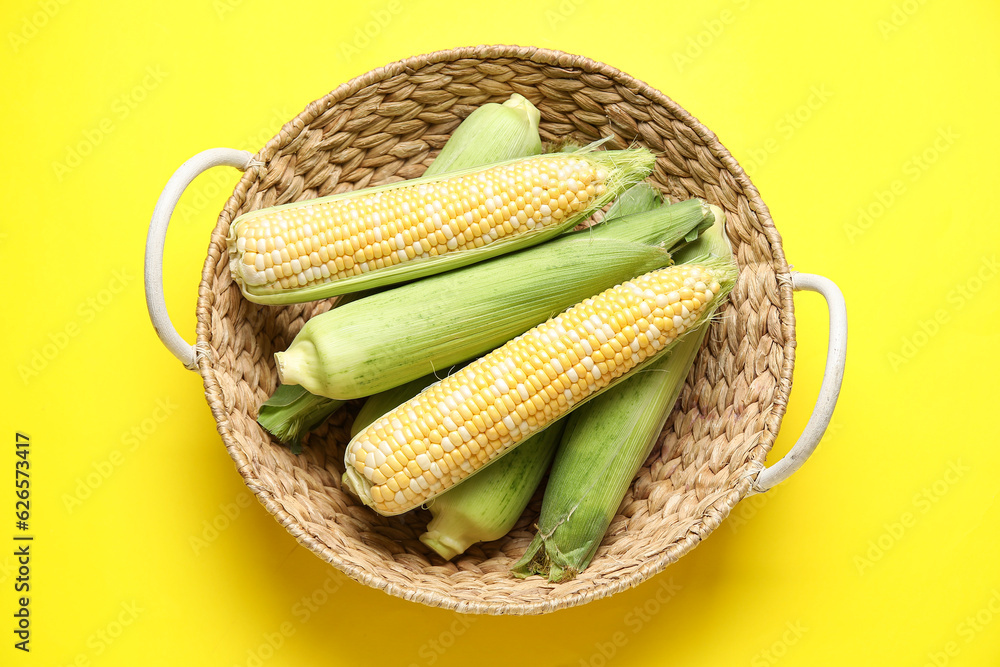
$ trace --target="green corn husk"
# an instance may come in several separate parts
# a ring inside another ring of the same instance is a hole
[[[344,402],[314,395],[297,386],[279,385],[274,394],[259,408],[257,418],[258,423],[282,442],[290,446],[292,453],[297,454],[301,453],[301,438],[309,431],[342,406]]]
[[[520,518],[553,459],[563,428],[561,421],[526,439],[514,449],[472,476],[426,503],[433,517],[418,539],[448,561],[464,552],[475,543],[496,540],[507,534]]]
[[[637,374],[595,398],[586,409],[574,412],[566,426],[545,492],[537,533],[524,554],[511,568],[518,578],[540,573],[554,583],[571,579],[589,565],[635,476],[651,452],[680,392],[708,330],[708,326],[700,326],[677,341],[671,350],[656,357]],[[713,258],[731,260],[732,255],[724,234],[724,213],[714,206],[714,227],[677,254],[678,261],[705,263]],[[722,294],[715,304],[716,308],[724,301]]]
[[[275,354],[280,380],[286,384],[300,384],[312,393],[342,400],[371,395],[485,353],[569,307],[627,279],[671,264],[668,248],[689,236],[692,231],[711,224],[712,213],[703,201],[691,200],[661,207],[652,212],[626,216],[563,237],[540,246],[378,293],[314,317],[306,324],[286,351]]]
[[[463,553],[474,543],[498,539],[509,532],[520,518],[552,460],[565,422],[559,421],[543,431],[529,438],[494,463],[427,503],[433,518],[419,539],[446,560]],[[647,184],[637,184],[624,193],[609,210],[604,219],[611,219],[655,209],[663,202],[658,192]]]
[[[514,94],[504,103],[483,105],[471,113],[459,126],[425,172],[425,176],[434,176],[452,170],[468,169],[499,161],[542,153],[542,147],[538,132],[539,112],[529,101],[520,95]],[[302,439],[308,431],[315,427],[343,405],[342,401],[314,395],[299,385],[279,385],[278,389],[259,409],[258,422],[282,442],[290,446],[293,453],[300,453]],[[343,295],[339,303],[343,305],[359,293]]]
[[[535,228],[519,234],[504,237],[483,246],[421,259],[416,259],[328,282],[291,289],[274,288],[270,286],[248,284],[237,243],[238,231],[248,220],[280,210],[304,206],[303,201],[250,212],[239,217],[232,222],[228,238],[231,273],[246,298],[256,303],[281,305],[321,299],[342,294],[392,285],[448,271],[542,243],[572,228],[612,201],[628,188],[644,179],[652,170],[655,159],[651,152],[642,148],[609,151],[585,149],[573,154],[608,172],[604,193],[591,198],[584,209],[544,228]],[[446,175],[423,176],[417,179],[323,197],[312,202],[319,202],[368,197],[387,190],[408,187],[478,171],[486,167],[450,172]],[[494,167],[514,160],[490,164]]]
[[[458,127],[423,176],[429,176],[476,167],[506,160],[540,154],[543,150],[538,131],[540,113],[525,97],[515,93],[503,104],[490,103],[478,107]]]
[[[615,201],[604,215],[603,220],[611,220],[620,217],[653,211],[663,204],[662,196],[659,191],[647,183],[643,182],[635,185],[628,189]]]

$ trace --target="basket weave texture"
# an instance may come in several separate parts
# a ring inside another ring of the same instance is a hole
[[[299,542],[355,580],[403,598],[466,613],[535,614],[581,604],[636,585],[678,559],[711,533],[748,492],[776,436],[790,390],[794,348],[794,323],[789,275],[779,236],[756,189],[715,135],[665,95],[616,69],[578,56],[530,47],[482,46],[450,50],[407,59],[366,73],[311,104],[262,148],[226,203],[213,232],[199,290],[197,313],[198,366],[221,437],[249,489]],[[284,350],[308,318],[330,309],[333,300],[281,307],[255,305],[243,298],[230,276],[225,241],[231,220],[247,211],[420,176],[458,124],[477,106],[506,99],[519,92],[540,109],[543,141],[569,140],[583,144],[611,134],[607,149],[643,144],[658,156],[650,181],[672,200],[700,197],[723,208],[740,273],[729,302],[714,324],[660,439],[622,504],[590,568],[569,583],[551,584],[539,576],[515,579],[507,571],[531,540],[541,500],[538,493],[512,532],[500,540],[475,546],[452,562],[443,561],[417,540],[430,516],[423,509],[396,517],[380,517],[340,489],[344,450],[359,401],[349,404],[309,437],[301,455],[293,455],[255,423],[257,410],[277,386],[273,352]]]

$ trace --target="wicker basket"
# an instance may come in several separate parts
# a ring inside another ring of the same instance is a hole
[[[790,390],[795,343],[791,277],[778,234],[755,187],[714,135],[664,94],[608,66],[581,57],[536,48],[485,46],[444,51],[393,63],[356,78],[309,105],[254,156],[233,150],[187,163],[172,180],[157,207],[164,233],[174,200],[198,172],[211,165],[228,164],[246,169],[212,234],[197,302],[197,356],[173,330],[153,289],[149,309],[163,340],[203,376],[207,398],[224,442],[246,484],[275,518],[303,545],[356,580],[405,599],[465,612],[499,614],[542,613],[584,603],[636,585],[684,555],[715,529],[752,487],[778,431]],[[552,585],[540,577],[513,579],[507,569],[529,543],[540,502],[538,494],[513,531],[500,540],[475,546],[453,562],[443,561],[417,540],[430,515],[422,510],[391,518],[376,515],[340,489],[344,450],[357,401],[310,436],[301,456],[276,442],[254,421],[258,407],[277,386],[273,352],[285,349],[307,319],[332,307],[329,301],[283,307],[261,306],[246,301],[230,278],[225,241],[231,219],[247,211],[420,175],[461,120],[480,104],[502,101],[515,92],[526,97],[540,109],[543,140],[570,139],[581,144],[611,134],[610,149],[641,143],[658,155],[651,181],[673,200],[701,197],[724,208],[740,274],[729,303],[712,328],[658,444],[633,485],[590,567],[573,581]],[[157,254],[147,247],[147,282]]]

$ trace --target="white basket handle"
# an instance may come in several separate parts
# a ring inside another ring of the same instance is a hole
[[[819,275],[799,273],[791,273],[792,287],[795,291],[803,290],[818,292],[826,299],[829,312],[829,343],[825,371],[813,413],[799,438],[787,454],[774,464],[762,470],[753,482],[752,493],[762,493],[784,481],[800,468],[816,448],[828,426],[841,389],[846,359],[847,329],[847,318],[846,305],[842,293],[832,281]]]
[[[189,344],[182,338],[173,325],[167,312],[163,289],[163,255],[167,228],[174,209],[186,187],[201,173],[214,166],[230,166],[244,171],[254,164],[252,154],[248,151],[225,148],[216,148],[203,151],[188,160],[171,176],[159,197],[153,212],[146,242],[144,276],[146,300],[150,319],[161,341],[188,369],[196,369],[195,346]]]

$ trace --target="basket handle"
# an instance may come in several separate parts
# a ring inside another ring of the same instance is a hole
[[[822,382],[813,412],[799,438],[787,454],[774,464],[762,470],[753,482],[752,493],[762,493],[784,481],[800,468],[816,448],[828,426],[841,389],[846,359],[847,329],[847,312],[843,295],[835,283],[823,276],[792,272],[791,277],[793,291],[811,291],[820,293],[827,302],[829,314],[829,341],[826,365]]]
[[[253,155],[248,151],[225,148],[215,148],[198,153],[180,166],[169,179],[158,199],[151,218],[145,249],[144,281],[147,307],[152,324],[163,344],[189,369],[194,370],[196,366],[196,348],[184,340],[173,325],[167,312],[163,288],[163,255],[167,228],[172,214],[183,192],[198,175],[212,167],[219,166],[230,166],[244,171],[254,164]]]

